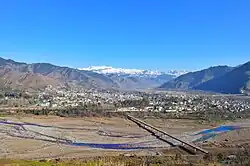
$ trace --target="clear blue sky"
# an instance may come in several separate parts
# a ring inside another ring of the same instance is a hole
[[[0,0],[0,56],[13,59],[18,61],[33,62],[48,62],[60,65],[66,65],[72,67],[86,67],[92,65],[110,65],[115,67],[119,67],[166,70],[169,69],[183,69],[194,70],[220,64],[237,65],[250,60],[250,0]]]

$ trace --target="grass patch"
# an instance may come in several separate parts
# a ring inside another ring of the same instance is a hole
[[[0,112],[0,117],[6,117],[6,115],[5,114],[1,114]]]
[[[4,165],[13,166],[178,166],[183,166],[187,165],[192,166],[207,166],[212,165],[217,166],[218,164],[212,162],[210,163],[203,160],[193,160],[193,161],[182,158],[176,158],[176,156],[172,156],[174,157],[104,157],[86,160],[79,159],[79,160],[73,159],[75,160],[58,160],[60,159],[48,161],[44,160],[37,161],[33,160],[0,160],[0,166]]]

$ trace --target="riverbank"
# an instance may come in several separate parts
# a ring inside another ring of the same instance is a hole
[[[58,158],[62,159],[94,157],[103,156],[111,156],[116,157],[121,155],[138,156],[166,156],[179,154],[188,155],[179,148],[172,146],[164,142],[142,129],[132,122],[126,119],[117,117],[107,118],[109,117],[76,117],[40,116],[26,115],[24,116],[10,116],[0,117],[0,158],[17,159],[37,160],[54,159]],[[145,118],[144,121],[179,138],[188,142],[192,142],[212,153],[221,152],[221,153],[228,152],[232,153],[237,152],[244,147],[248,147],[249,139],[250,134],[247,127],[250,123],[250,120],[240,120],[236,122],[228,122],[223,123],[207,122],[201,123],[200,121],[183,119]],[[213,138],[205,139],[207,135],[212,134]],[[196,142],[194,141],[202,137],[201,141]],[[217,127],[223,125],[225,127]]]

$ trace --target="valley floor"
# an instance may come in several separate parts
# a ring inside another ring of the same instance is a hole
[[[85,158],[97,156],[124,156],[132,154],[138,156],[174,155],[177,153],[186,154],[172,148],[165,142],[161,141],[129,120],[120,118],[89,117],[83,118],[65,118],[54,116],[26,116],[22,117],[11,116],[9,117],[0,117],[0,158],[21,159],[35,159],[39,160],[44,159],[59,158],[63,159],[74,158]],[[223,122],[228,126],[222,129],[225,131],[218,131],[223,128],[218,128],[211,132],[207,130],[224,124],[197,121],[193,120],[173,119],[144,119],[146,122],[188,142],[192,142],[206,149],[211,152],[230,152],[242,150],[243,147],[249,147],[250,139],[250,120],[241,120],[234,122]],[[205,133],[199,133],[203,131]],[[173,144],[179,144],[175,142]]]

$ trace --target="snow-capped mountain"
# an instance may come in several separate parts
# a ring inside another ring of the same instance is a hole
[[[166,74],[173,75],[177,77],[181,76],[182,75],[186,74],[190,71],[184,70],[170,70],[166,72]]]
[[[166,75],[170,75],[176,77],[187,73],[187,71],[181,70],[183,71],[174,70],[170,70],[166,72],[153,71],[147,70],[133,69],[115,68],[114,68],[110,66],[90,66],[92,67],[84,68],[78,68],[81,70],[91,71],[102,74],[117,74],[122,75],[126,74],[129,75],[144,76],[142,75],[149,76],[155,76]]]
[[[143,89],[154,88],[159,86],[164,83],[169,81],[183,74],[187,73],[187,71],[182,71],[172,70],[165,72],[154,71],[148,70],[130,69],[118,68],[114,68],[110,66],[90,66],[92,67],[84,68],[80,68],[80,70],[90,71],[105,75],[112,79],[121,89],[130,89],[128,90],[135,89]]]

